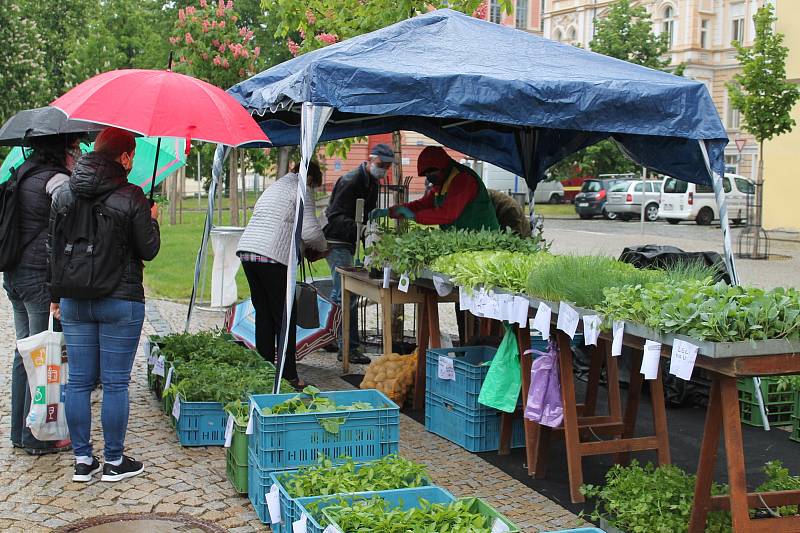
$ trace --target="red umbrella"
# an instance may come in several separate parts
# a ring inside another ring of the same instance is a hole
[[[166,70],[125,69],[102,73],[85,81],[51,103],[70,118],[113,126],[151,137],[172,137],[185,138],[188,152],[191,139],[236,146],[254,142],[269,142],[268,137],[241,104],[220,88],[195,78]]]

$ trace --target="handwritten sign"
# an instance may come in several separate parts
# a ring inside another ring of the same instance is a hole
[[[439,379],[446,380],[450,380],[455,381],[456,379],[454,367],[452,358],[442,355],[438,356],[438,369],[437,374]]]
[[[691,377],[697,355],[698,347],[688,342],[676,338],[673,344],[670,362],[670,373],[680,378],[689,381]]]
[[[598,315],[586,315],[582,317],[584,328],[583,327],[584,341],[585,345],[592,345],[596,346],[600,331],[601,319]]]
[[[643,352],[643,356],[640,371],[647,380],[652,380],[657,378],[660,363],[661,343],[649,340],[646,340]]]
[[[559,313],[557,323],[557,328],[564,332],[572,338],[574,337],[580,318],[578,312],[568,304],[562,301],[559,305]]]
[[[266,495],[266,501],[271,523],[274,524],[280,523],[282,519],[280,505],[279,490],[277,485],[273,484],[270,489],[270,490]]]
[[[548,340],[550,335],[551,316],[552,312],[551,308],[543,302],[540,302],[538,306],[533,325],[535,329],[541,332],[543,340]]]
[[[165,375],[165,359],[163,355],[160,355],[156,361],[153,368],[152,373],[159,376],[164,377]]]
[[[232,438],[234,431],[234,424],[235,420],[233,415],[229,414],[227,421],[225,433],[225,439],[224,448],[230,448],[232,442]]]

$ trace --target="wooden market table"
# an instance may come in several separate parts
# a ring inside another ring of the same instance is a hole
[[[708,511],[730,510],[733,530],[738,533],[762,532],[777,533],[800,532],[800,515],[759,519],[750,519],[749,509],[800,504],[800,490],[754,493],[747,493],[737,379],[745,377],[800,374],[800,343],[783,341],[724,343],[703,342],[677,336],[700,347],[694,366],[708,372],[712,382],[697,470],[697,479],[689,533],[701,533],[705,530]],[[631,366],[631,380],[625,413],[621,417],[617,359],[610,355],[611,336],[601,333],[597,348],[593,349],[585,403],[578,405],[573,381],[571,340],[565,333],[555,330],[557,306],[550,305],[553,310],[552,332],[558,339],[564,421],[561,427],[553,429],[525,420],[526,450],[529,474],[540,477],[545,475],[546,454],[551,434],[564,434],[572,502],[585,501],[579,490],[583,481],[581,460],[584,456],[615,453],[617,463],[626,463],[628,452],[656,449],[659,464],[669,464],[670,457],[661,371],[650,383],[655,436],[633,437],[643,379],[639,369],[646,339],[661,343],[661,358],[670,358],[675,335],[667,335],[633,324],[627,324],[622,344],[637,351]],[[730,495],[711,496],[712,476],[717,457],[720,432],[724,437]],[[595,416],[599,380],[603,364],[607,368],[609,416]],[[582,435],[588,428],[596,435],[612,435],[614,440],[583,442]],[[522,357],[523,391],[529,387],[530,356]],[[519,347],[531,346],[528,328],[518,328]],[[580,309],[582,315],[591,313]]]
[[[342,333],[343,372],[349,374],[349,358],[343,355],[349,353],[350,313],[345,311],[349,310],[351,295],[361,296],[382,306],[383,328],[383,341],[384,351],[391,352],[392,340],[392,305],[413,304],[418,305],[417,320],[417,367],[415,383],[414,409],[424,406],[425,382],[425,369],[426,351],[429,345],[435,348],[440,346],[438,303],[447,302],[457,302],[459,292],[455,291],[446,297],[439,297],[434,289],[421,286],[416,283],[410,284],[407,292],[400,291],[397,280],[390,280],[388,289],[383,287],[383,279],[371,278],[366,270],[358,269],[336,268],[341,277]]]

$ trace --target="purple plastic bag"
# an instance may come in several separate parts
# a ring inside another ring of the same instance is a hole
[[[531,381],[524,416],[527,419],[549,427],[559,427],[563,420],[563,410],[558,363],[558,353],[554,344],[551,340],[547,352],[540,352],[533,350],[528,351],[539,356],[532,362],[531,373]]]

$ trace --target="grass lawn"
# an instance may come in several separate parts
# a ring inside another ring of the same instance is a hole
[[[149,296],[174,300],[188,300],[191,295],[196,255],[200,246],[205,216],[203,212],[184,212],[182,224],[170,225],[166,223],[161,224],[161,250],[155,260],[146,264],[144,272],[144,282]],[[241,268],[236,276],[239,298],[249,297],[249,289],[243,270]],[[330,275],[326,260],[314,262],[312,274],[316,277],[322,277]],[[210,252],[207,259],[208,269],[206,273],[206,299],[210,294],[210,266],[213,259]],[[223,224],[229,223],[229,213],[225,212],[223,218]]]
[[[568,216],[577,218],[574,205],[570,203],[563,204],[539,204],[535,206],[535,212],[538,214],[542,214],[545,218],[549,216]]]

